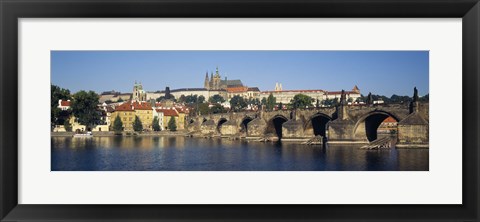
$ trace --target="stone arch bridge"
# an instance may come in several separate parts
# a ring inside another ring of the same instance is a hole
[[[200,135],[234,136],[259,138],[266,137],[275,137],[279,139],[307,139],[319,135],[325,138],[330,142],[368,142],[377,139],[377,127],[388,117],[393,117],[398,123],[398,141],[408,144],[428,144],[428,103],[420,103],[416,102],[414,106],[407,104],[382,104],[353,106],[341,105],[337,107],[329,107],[309,109],[247,112],[226,113],[196,116],[188,118],[187,128],[190,133]]]

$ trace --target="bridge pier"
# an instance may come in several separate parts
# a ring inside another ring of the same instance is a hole
[[[360,137],[356,137],[354,133],[355,129],[355,124],[352,120],[348,119],[343,120],[339,119],[330,122],[328,128],[328,143],[345,143],[349,142],[350,143],[368,143],[368,141],[365,136],[364,138]],[[365,130],[363,127],[363,132],[365,132]],[[361,128],[360,131],[362,130]]]
[[[254,119],[247,124],[247,136],[252,137],[262,137],[266,134],[265,133],[267,127],[267,123],[262,119],[257,117],[257,118]]]
[[[396,147],[401,148],[425,148],[429,147],[429,124],[422,116],[419,112],[414,112],[398,123],[398,139]]]
[[[239,127],[235,120],[228,120],[227,122],[223,123],[220,127],[220,131],[221,135],[228,136],[237,135],[239,132]]]
[[[201,133],[205,135],[212,134],[217,134],[217,125],[214,120],[210,119],[202,123],[200,127]]]
[[[304,122],[300,119],[291,119],[282,124],[282,138],[288,139],[289,138],[303,138],[304,136]]]

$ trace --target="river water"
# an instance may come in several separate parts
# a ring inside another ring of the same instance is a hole
[[[85,138],[51,137],[51,171],[58,171],[429,171],[429,149],[400,149],[364,150],[358,149],[361,145],[344,145],[310,146],[284,142],[268,143],[249,141],[233,141],[226,139],[215,138],[211,139],[200,138],[149,136],[140,136],[136,137],[103,137]]]

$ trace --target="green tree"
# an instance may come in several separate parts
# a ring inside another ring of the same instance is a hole
[[[185,103],[190,104],[194,104],[196,103],[198,98],[197,99],[197,95],[187,95],[189,96],[185,96]]]
[[[230,101],[230,103],[231,109],[235,111],[239,111],[247,107],[247,104],[243,98],[237,95],[233,97],[232,97]]]
[[[61,114],[61,110],[58,107],[59,103],[58,105],[59,100],[71,100],[72,98],[69,90],[68,89],[60,88],[61,87],[55,85],[51,85],[51,122],[52,126],[53,126],[57,124]]]
[[[225,102],[225,99],[221,96],[217,94],[215,95],[214,95],[211,97],[210,97],[208,101],[211,103],[221,103]]]
[[[160,125],[159,124],[159,120],[157,116],[155,116],[152,122],[152,127],[154,131],[161,131]]]
[[[260,100],[257,98],[250,98],[246,101],[248,105],[252,106],[252,107],[260,104]]]
[[[91,91],[86,92],[82,90],[78,92],[73,95],[73,100],[71,104],[72,113],[80,124],[87,126],[87,128],[92,126],[96,124],[100,121],[100,117],[98,107],[98,103],[99,96],[95,92]]]
[[[261,105],[266,105],[267,104],[267,100],[264,96],[261,101]],[[272,96],[273,96],[273,95],[272,94]]]
[[[178,102],[183,103],[187,100],[186,99],[185,95],[181,95],[178,100]]]
[[[278,105],[278,110],[282,110],[283,108],[283,104],[281,101]]]
[[[211,113],[215,114],[220,113],[225,113],[226,111],[222,105],[218,104],[215,104],[210,108],[211,112]]]
[[[374,99],[370,91],[368,95],[367,94],[366,104],[373,104],[373,101]]]
[[[303,94],[298,94],[294,96],[294,97],[291,101],[291,103],[294,109],[297,108],[307,108],[311,106],[314,101],[315,100],[311,97]]]
[[[413,101],[411,100],[413,99],[408,96],[401,96],[394,94],[389,98],[389,103],[405,103],[403,102],[407,103],[411,101]],[[383,100],[386,102],[388,101]]]
[[[199,115],[205,115],[210,113],[209,104],[205,103],[200,103],[202,104],[198,104],[198,106],[197,111]]]
[[[336,106],[339,102],[338,98],[333,98],[335,99],[327,99],[322,101],[322,104],[325,106],[331,107],[332,106]]]
[[[64,122],[64,127],[67,132],[71,132],[72,130],[72,126],[68,120],[67,118]]]
[[[124,102],[124,101],[120,96],[119,99],[118,98],[117,102]]]
[[[177,128],[175,119],[172,115],[168,123],[168,127],[170,131],[176,131]]]
[[[134,120],[133,127],[133,128],[135,132],[140,132],[144,129],[143,128],[142,122],[141,122],[139,117],[137,116],[136,115]]]
[[[419,98],[419,101],[424,102],[429,102],[429,94],[427,94],[424,96]]]
[[[271,92],[270,94],[266,100],[266,109],[270,111],[274,109],[272,108],[274,108],[276,103],[276,99]]]
[[[201,96],[198,96],[197,102],[200,103],[204,103],[206,99],[203,95],[199,95]]]
[[[113,126],[113,130],[116,132],[114,133],[119,133],[123,131],[123,124],[120,117],[117,115],[114,121]]]

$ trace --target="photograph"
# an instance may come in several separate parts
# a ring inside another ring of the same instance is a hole
[[[480,0],[449,1],[439,0],[418,0],[404,1],[386,0],[364,1],[336,0],[209,1],[159,0],[137,1],[46,0],[24,1],[0,0],[1,19],[0,94],[0,221],[232,221],[443,221],[479,221],[479,155]]]
[[[157,50],[127,51],[51,50],[50,55],[51,81],[51,119],[50,123],[51,147],[51,171],[429,171],[429,51],[396,51],[250,50]]]

